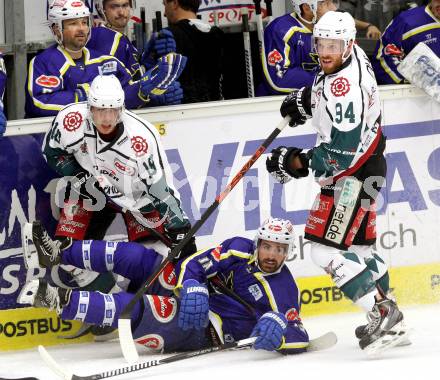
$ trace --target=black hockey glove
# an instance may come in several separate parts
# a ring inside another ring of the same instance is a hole
[[[303,87],[298,90],[293,90],[284,100],[281,106],[280,111],[283,118],[287,116],[287,115],[291,117],[290,126],[304,124],[307,119],[312,117],[311,106],[311,87]]]
[[[171,243],[171,250],[175,247],[183,240],[187,233],[190,229],[190,226],[186,227],[175,229],[170,229],[172,230],[165,229],[166,236],[170,239]],[[175,258],[175,261],[185,258],[191,255],[197,251],[196,243],[195,242],[195,237],[193,236],[186,244],[181,250]]]
[[[289,182],[293,178],[307,177],[309,173],[309,161],[305,154],[301,153],[302,149],[293,147],[289,148],[281,146],[272,150],[271,155],[266,161],[266,167],[268,171],[276,180],[282,184]],[[303,166],[303,169],[293,169],[290,164],[293,158],[298,156]]]

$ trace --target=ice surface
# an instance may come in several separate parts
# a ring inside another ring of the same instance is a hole
[[[338,337],[338,344],[329,350],[292,356],[282,356],[275,353],[247,350],[216,353],[147,369],[139,372],[113,378],[124,380],[141,379],[212,380],[259,379],[276,380],[280,379],[299,380],[320,379],[333,380],[389,379],[393,380],[416,379],[438,378],[438,371],[440,360],[440,305],[429,305],[403,308],[407,325],[413,329],[411,337],[412,345],[390,349],[379,358],[375,359],[368,358],[359,348],[354,333],[354,328],[365,321],[364,313],[353,313],[311,318],[303,321],[312,338],[329,331],[334,331]],[[79,375],[88,375],[105,371],[125,365],[117,342],[108,342],[48,347],[49,351],[60,364]],[[34,376],[42,380],[55,380],[59,378],[46,367],[35,350],[6,353],[0,353],[0,376],[13,378]],[[142,355],[141,359],[148,360],[163,357],[162,355]]]

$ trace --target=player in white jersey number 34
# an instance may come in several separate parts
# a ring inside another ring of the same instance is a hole
[[[289,94],[281,106],[281,116],[290,115],[292,124],[304,124],[309,117],[318,137],[317,145],[312,149],[303,153],[301,148],[281,146],[273,150],[266,163],[268,171],[282,184],[294,178],[306,177],[311,169],[321,189],[309,214],[305,229],[305,238],[311,241],[311,257],[315,264],[325,270],[345,295],[360,307],[367,311],[368,324],[358,327],[355,332],[361,348],[369,353],[374,354],[400,343],[406,339],[407,332],[403,325],[403,315],[389,294],[389,278],[387,264],[372,248],[376,240],[376,200],[386,174],[386,162],[383,154],[387,140],[382,132],[379,93],[371,65],[364,51],[354,43],[356,31],[354,20],[348,13],[329,11],[314,26],[313,45],[319,59],[321,70],[316,76],[312,87],[304,87]]]

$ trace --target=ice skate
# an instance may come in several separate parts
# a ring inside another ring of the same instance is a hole
[[[18,303],[30,305],[41,308],[47,308],[50,310],[56,310],[58,314],[61,313],[62,307],[66,305],[70,301],[71,290],[69,289],[58,288],[50,285],[43,279],[36,279],[25,284],[18,297]]]
[[[408,338],[408,331],[405,327],[403,321],[403,314],[398,308],[395,302],[389,299],[385,299],[375,304],[372,311],[368,313],[368,318],[369,322],[361,332],[360,325],[355,332],[356,336],[363,334],[360,339],[359,343],[360,347],[370,355],[375,355],[389,348],[396,346]]]
[[[66,238],[62,241],[54,240],[51,239],[47,232],[39,221],[34,221],[36,222],[24,224],[22,228],[22,244],[24,251],[24,262],[27,269],[41,267],[46,268],[50,268],[60,263],[61,259],[60,251],[67,248],[72,244],[72,238]],[[31,242],[34,244],[29,244]]]
[[[359,340],[363,338],[367,333],[367,329],[368,324],[364,324],[366,325],[361,325],[355,328],[355,335]],[[407,334],[405,339],[399,342],[399,343],[394,346],[399,347],[407,346],[412,344],[411,340],[409,338],[408,334]]]

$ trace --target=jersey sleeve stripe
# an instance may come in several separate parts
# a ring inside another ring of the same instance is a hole
[[[410,30],[403,34],[402,39],[402,40],[406,40],[411,37],[421,33],[425,32],[429,30],[435,29],[439,29],[440,27],[440,23],[436,22],[437,23],[426,24]]]
[[[115,36],[110,53],[111,56],[115,56],[115,54],[119,46],[121,37],[122,37],[122,34],[118,33],[116,33]]]

